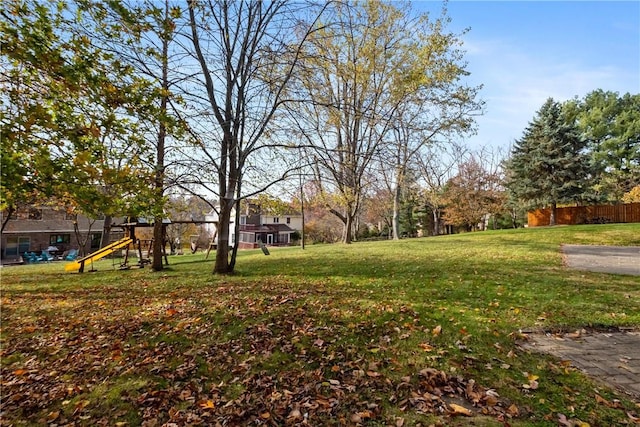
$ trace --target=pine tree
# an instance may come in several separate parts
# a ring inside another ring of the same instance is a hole
[[[508,177],[507,185],[513,198],[529,207],[549,207],[551,211],[550,225],[555,225],[556,204],[580,201],[588,184],[590,174],[588,158],[585,152],[586,144],[573,123],[569,123],[565,118],[560,104],[549,98],[543,105],[525,131],[521,139],[516,141],[506,165]]]
[[[606,91],[599,89],[589,93],[582,100],[574,99],[564,104],[563,108],[571,115],[575,115],[576,125],[589,147],[593,172],[596,177],[592,189],[594,201],[618,203],[624,194],[640,183],[640,94],[632,95],[628,93],[621,96],[616,92]]]

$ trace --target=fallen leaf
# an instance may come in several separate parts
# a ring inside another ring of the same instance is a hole
[[[457,415],[472,416],[473,412],[470,410],[462,406],[455,404],[452,403],[448,405],[450,407],[452,411],[451,415]]]
[[[287,417],[287,418],[295,420],[298,420],[303,418],[302,413],[297,409],[293,409],[289,414]]]
[[[198,405],[202,408],[209,409],[214,409],[215,407],[215,406],[214,402],[210,400],[206,400]]]
[[[498,400],[496,397],[489,395],[488,394],[484,400],[487,406],[494,406],[498,404]]]
[[[435,348],[433,347],[427,343],[422,343],[418,345],[424,350],[422,351],[429,352],[431,351]]]
[[[565,415],[560,413],[558,413],[558,422],[561,426],[572,427],[573,427],[573,423],[567,419]]]
[[[581,337],[585,331],[583,330],[576,330],[575,332],[567,334],[566,336],[573,339]]]
[[[439,325],[432,329],[432,334],[433,336],[437,336],[441,334],[442,329],[441,325]]]

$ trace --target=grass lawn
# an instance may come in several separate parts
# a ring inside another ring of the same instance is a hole
[[[1,268],[1,425],[229,425],[342,425],[403,426],[455,425],[520,426],[557,425],[561,413],[573,425],[607,426],[632,424],[640,409],[633,401],[588,379],[564,362],[520,349],[521,329],[560,331],[582,328],[640,327],[640,277],[573,271],[562,267],[560,243],[640,245],[640,224],[543,228],[488,232],[397,241],[273,249],[268,257],[258,251],[240,251],[235,276],[211,275],[213,263],[201,254],[170,257],[170,268],[157,274],[148,269],[115,270],[111,260],[98,261],[96,273],[65,273],[62,263]]]

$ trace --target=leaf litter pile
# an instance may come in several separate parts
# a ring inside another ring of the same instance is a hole
[[[432,424],[435,415],[447,425],[452,418],[483,415],[504,423],[519,415],[519,408],[472,379],[436,368],[438,356],[424,358],[425,353],[438,353],[437,347],[428,343],[441,329],[422,326],[418,314],[405,306],[363,303],[354,295],[334,295],[322,286],[296,287],[278,282],[215,285],[162,291],[143,281],[135,290],[116,286],[43,293],[4,293],[2,303],[2,380],[1,425],[171,425],[387,425],[394,426]],[[421,343],[413,349],[406,349],[411,338]]]

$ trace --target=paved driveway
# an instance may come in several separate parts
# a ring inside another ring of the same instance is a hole
[[[575,366],[588,374],[630,394],[635,399],[640,399],[640,331],[625,331],[606,333],[580,331],[576,333],[555,335],[549,334],[531,333],[527,342],[523,343],[523,347],[529,350],[549,353],[563,360],[569,360]],[[566,267],[582,270],[629,275],[640,275],[640,247],[627,247],[584,245],[561,245]]]
[[[565,265],[570,268],[581,270],[630,275],[640,275],[640,247],[636,246],[623,247],[617,246],[577,245],[562,245],[562,251],[564,255]]]
[[[628,331],[605,333],[597,333],[582,330],[567,334],[542,334],[536,333],[528,335],[528,340],[522,343],[522,347],[528,350],[549,353],[563,361],[568,360],[572,365],[598,380],[614,388],[621,390],[630,395],[632,399],[640,403],[640,332]]]

